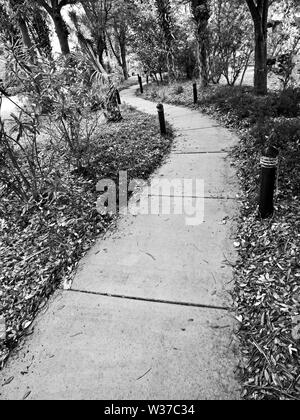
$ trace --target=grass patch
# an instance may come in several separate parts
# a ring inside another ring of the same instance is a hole
[[[260,129],[255,127],[244,132],[238,145],[233,153],[244,194],[237,241],[239,254],[239,259],[235,269],[235,287],[233,293],[236,311],[241,322],[239,334],[242,345],[242,360],[241,365],[244,388],[243,396],[248,399],[298,399],[300,390],[300,365],[299,361],[300,345],[300,336],[297,330],[300,323],[300,268],[298,255],[300,251],[300,219],[299,202],[300,180],[299,176],[300,140],[300,119],[272,119],[274,134],[272,141],[280,149],[280,162],[275,214],[271,219],[263,221],[258,217],[257,204],[260,177],[259,158],[268,140],[267,136],[271,131],[267,124]]]
[[[255,97],[252,87],[241,87],[213,86],[199,93],[198,106],[193,104],[192,82],[184,82],[177,85],[145,88],[145,97],[156,102],[166,102],[195,108],[214,116],[227,126],[238,129],[241,141],[232,153],[242,188],[242,204],[236,244],[240,256],[235,268],[234,305],[240,324],[239,337],[241,344],[241,375],[243,386],[243,398],[252,400],[285,399],[291,400],[300,398],[300,273],[300,208],[299,204],[300,184],[300,89],[292,89],[282,92],[272,92],[266,97]],[[261,154],[267,145],[274,145],[280,150],[280,162],[276,203],[276,211],[273,218],[263,221],[259,218],[257,209],[260,174],[259,162]]]
[[[118,171],[128,170],[129,180],[133,178],[146,179],[159,166],[170,149],[173,137],[171,132],[165,137],[161,136],[156,118],[133,110],[125,109],[123,113],[123,122],[101,125],[91,145],[93,158],[88,173],[81,176],[74,174],[66,162],[63,149],[57,151],[55,165],[52,173],[51,186],[56,185],[53,191],[38,203],[33,201],[25,205],[19,204],[12,195],[7,195],[4,188],[0,189],[0,310],[0,317],[5,317],[6,329],[6,339],[0,343],[0,367],[2,367],[10,352],[31,324],[38,310],[46,303],[49,296],[62,282],[70,278],[80,259],[88,250],[100,234],[104,233],[115,220],[115,216],[100,216],[96,210],[96,183],[103,178],[118,179]],[[42,153],[47,153],[49,146],[46,141]]]

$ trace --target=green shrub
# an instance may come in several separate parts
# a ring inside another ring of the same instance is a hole
[[[279,96],[277,103],[277,110],[278,116],[281,116],[293,118],[299,116],[300,112],[299,108],[300,100],[300,89],[289,88],[289,89],[282,91]]]

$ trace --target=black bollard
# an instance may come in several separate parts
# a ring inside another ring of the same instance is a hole
[[[149,83],[149,76],[147,74],[146,79],[147,86]]]
[[[162,104],[158,104],[157,107],[159,119],[161,134],[165,135],[167,134],[165,118],[164,110],[164,106]]]
[[[116,89],[116,96],[118,104],[121,105],[121,100],[120,93],[118,89]]]
[[[198,98],[197,85],[195,82],[193,85],[193,90],[194,104],[197,104],[198,102]]]
[[[138,78],[140,86],[140,93],[143,94],[144,90],[143,92],[143,88],[142,77],[139,75],[138,74]]]
[[[274,195],[278,165],[278,150],[271,146],[266,150],[264,154],[261,158],[261,183],[259,205],[259,211],[262,218],[265,219],[273,215],[274,211]]]

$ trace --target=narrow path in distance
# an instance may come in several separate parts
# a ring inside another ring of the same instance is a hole
[[[231,304],[228,289],[232,281],[232,269],[225,261],[235,259],[232,235],[237,208],[236,195],[238,190],[236,177],[228,158],[228,152],[237,140],[230,132],[199,112],[165,104],[166,118],[174,127],[177,134],[173,149],[165,163],[151,179],[152,192],[142,191],[141,198],[148,204],[155,205],[160,199],[171,211],[154,214],[131,214],[120,217],[117,229],[106,234],[104,239],[99,239],[81,263],[70,291],[59,291],[50,301],[48,310],[37,318],[33,335],[28,337],[21,350],[17,351],[0,375],[0,399],[7,399],[57,399],[160,399],[164,400],[239,399],[241,394],[234,374],[238,362],[233,343],[234,318],[227,309]],[[157,180],[204,180],[204,191],[194,188],[188,192],[176,187],[162,191],[155,187]],[[122,92],[122,100],[142,111],[156,115],[156,105],[135,96],[136,86]],[[187,214],[173,212],[184,202],[190,209],[198,201],[204,203],[204,220],[201,224],[187,223]]]

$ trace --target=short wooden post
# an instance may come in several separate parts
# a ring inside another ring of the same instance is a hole
[[[259,210],[261,217],[265,219],[273,215],[274,211],[274,195],[276,183],[276,179],[278,167],[278,156],[279,154],[277,149],[271,146],[272,147],[268,147],[264,154],[261,158],[261,184],[260,189]]]
[[[193,86],[193,90],[194,104],[197,104],[198,102],[198,96],[197,87],[197,83],[194,83]]]
[[[120,93],[118,89],[116,89],[116,96],[118,104],[121,105],[121,100]]]
[[[138,78],[140,86],[140,93],[143,94],[144,90],[143,92],[143,88],[142,77],[139,75],[138,74]]]
[[[149,83],[149,76],[147,73],[146,78],[146,82],[148,86]]]
[[[158,104],[157,107],[159,119],[161,134],[165,135],[167,134],[166,125],[165,119],[164,108],[163,104]]]

